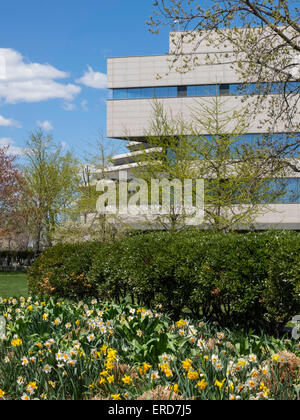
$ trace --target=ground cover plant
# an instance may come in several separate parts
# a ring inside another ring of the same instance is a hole
[[[69,399],[107,399],[111,400],[160,399],[214,399],[218,400],[281,399],[299,399],[299,375],[300,343],[289,336],[280,339],[261,334],[234,332],[202,320],[180,319],[174,321],[165,314],[146,308],[125,301],[118,303],[104,303],[92,298],[87,300],[67,301],[50,297],[44,299],[22,298],[0,298],[0,313],[6,320],[6,337],[0,340],[0,399],[37,399],[46,400]]]
[[[22,272],[0,272],[0,296],[9,298],[8,297],[12,295],[16,297],[24,296],[26,297],[28,296],[27,279],[27,274]]]

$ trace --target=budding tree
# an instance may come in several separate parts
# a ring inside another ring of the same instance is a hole
[[[201,226],[219,231],[251,226],[255,221],[256,217],[269,211],[270,204],[279,199],[286,193],[285,184],[281,181],[286,169],[280,160],[270,158],[270,149],[275,141],[269,136],[252,136],[250,141],[245,135],[248,131],[251,118],[243,109],[228,110],[224,103],[226,99],[215,97],[197,103],[193,108],[188,122],[179,115],[173,116],[158,102],[154,102],[152,120],[145,138],[147,149],[137,157],[137,168],[134,172],[135,176],[146,181],[148,185],[155,179],[179,180],[183,188],[185,180],[193,180],[191,203],[196,197],[196,180],[204,180],[204,220]],[[186,228],[191,214],[185,212],[182,203],[174,200],[174,193],[170,193],[170,185],[166,184],[167,191],[163,190],[165,185],[161,184],[161,199],[165,192],[169,195],[169,204],[170,210],[167,215],[148,218],[149,223],[157,222],[165,229],[173,229]],[[151,193],[149,193],[149,201],[151,201]]]
[[[68,213],[74,202],[78,193],[78,163],[74,156],[70,152],[64,153],[61,147],[54,143],[52,137],[44,134],[42,130],[37,130],[31,134],[27,142],[25,152],[26,163],[24,169],[24,174],[27,192],[26,199],[24,206],[33,216],[31,220],[32,226],[32,232],[36,251],[39,252],[42,246],[47,246],[52,244],[51,236],[57,225]]]
[[[163,26],[167,26],[177,32],[179,25],[181,32],[172,33],[172,54],[170,58],[170,66],[181,72],[187,72],[199,66],[199,45],[211,45],[211,51],[206,57],[206,64],[229,64],[236,72],[241,82],[245,83],[245,93],[249,92],[249,84],[256,83],[256,90],[250,89],[251,96],[256,95],[258,114],[264,106],[267,110],[266,115],[261,122],[268,132],[274,132],[274,121],[279,120],[284,126],[284,131],[291,132],[300,132],[299,111],[300,89],[300,34],[299,9],[296,2],[288,0],[266,0],[262,1],[240,0],[222,0],[214,2],[204,2],[197,0],[155,0],[154,5],[154,12],[148,23],[152,32],[158,32]],[[189,47],[189,54],[185,54],[187,43]]]

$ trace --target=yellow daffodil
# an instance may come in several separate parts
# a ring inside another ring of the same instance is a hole
[[[169,391],[170,390],[173,392],[178,394],[180,391],[178,384],[173,384],[175,385],[170,385],[169,387]]]
[[[205,390],[208,384],[208,382],[207,382],[203,379],[197,383],[196,386],[197,387],[201,390]]]
[[[126,375],[122,378],[122,382],[123,380],[124,384],[131,385],[133,382],[132,378],[130,376]]]
[[[146,373],[150,370],[152,366],[150,364],[144,363],[143,364],[143,369],[144,373]]]
[[[180,320],[176,322],[176,326],[179,328],[182,328],[184,325],[184,320],[180,319],[182,320]]]
[[[199,377],[199,373],[196,371],[189,370],[187,375],[188,379],[193,380],[197,380]]]
[[[108,383],[110,383],[110,384],[114,382],[114,375],[109,375],[107,378]]]
[[[11,341],[12,346],[16,347],[21,346],[23,342],[22,343],[22,339],[18,339],[20,338],[16,339],[15,339]]]
[[[183,367],[186,371],[190,370],[192,367],[192,360],[187,358],[186,360],[185,358],[185,360],[181,362]]]
[[[226,380],[227,379],[223,379],[223,381],[221,382],[217,380],[215,381],[214,385],[219,388],[220,391],[222,389],[224,384]]]

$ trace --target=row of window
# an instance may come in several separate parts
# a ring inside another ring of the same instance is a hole
[[[247,191],[249,187],[246,181],[244,184],[239,181],[235,190],[230,180],[223,179],[225,180],[206,179],[204,185],[204,202],[207,204],[211,204],[215,205],[219,199],[220,188],[225,191],[226,191],[228,203],[231,202],[232,205],[237,204],[300,204],[300,178],[283,178],[281,179],[267,180],[261,185],[261,189],[254,192]],[[174,204],[174,187],[170,186],[170,204]]]
[[[276,198],[274,197],[271,203],[284,204],[300,204],[300,178],[288,178],[284,179],[280,179],[276,181],[273,181],[272,185],[274,194],[275,197],[278,191],[279,193],[280,197]]]
[[[223,96],[253,94],[261,94],[265,92],[269,94],[275,94],[283,91],[283,88],[287,93],[292,92],[300,87],[300,83],[295,81],[285,84],[277,82],[271,83],[270,84],[266,83],[256,84],[257,83],[243,84],[234,83],[232,84],[216,84],[202,85],[180,86],[158,87],[134,88],[130,88],[114,89],[110,90],[110,99],[116,100],[166,98],[189,97]]]
[[[264,182],[266,183],[262,187],[262,192],[257,191],[258,196],[257,199],[257,204],[300,204],[300,178],[283,178]],[[237,197],[241,197],[246,194],[240,190],[240,194],[237,190]],[[256,198],[250,195],[251,199],[250,201],[253,202]],[[238,198],[236,204],[241,204]],[[244,188],[247,188],[246,184]]]
[[[125,99],[143,99],[164,98],[176,98],[178,95],[178,87],[149,87],[147,88],[138,88],[118,89],[114,89],[110,91],[110,99],[118,100]]]
[[[294,157],[300,157],[300,146],[292,146],[288,147],[289,144],[294,144],[299,137],[300,133],[296,132],[294,133],[275,133],[271,134],[263,133],[253,133],[243,134],[235,137],[229,147],[233,157],[234,153],[240,151],[242,146],[252,145],[254,150],[261,147],[264,145],[268,148],[279,150],[285,148],[285,158]],[[215,144],[214,140],[212,135],[205,135],[198,138],[201,143],[201,138],[205,138]],[[167,152],[170,157],[174,154],[174,150],[168,150]],[[200,151],[196,151],[196,155],[200,156],[199,155]],[[211,150],[211,155],[214,152]],[[216,145],[215,147],[216,151],[217,149]],[[215,138],[218,136],[214,136]]]
[[[257,191],[254,195],[249,191],[248,201],[252,203],[256,201],[256,204],[300,204],[300,178],[286,178],[267,181],[261,187],[261,192]],[[205,193],[205,203],[213,202],[219,197],[217,196],[220,186],[214,185],[217,180],[207,180],[206,183],[207,187]],[[247,183],[244,185],[239,184],[232,199],[232,204],[247,204]],[[226,189],[226,179],[222,183],[222,188]],[[255,195],[257,195],[257,199],[255,199]],[[232,186],[228,189],[231,190]]]

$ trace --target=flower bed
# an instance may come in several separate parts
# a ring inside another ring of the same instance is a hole
[[[37,301],[33,298],[0,299],[0,314],[7,318],[6,338],[0,342],[0,399],[120,399],[127,400],[146,399],[299,399],[299,343],[291,338],[279,340],[269,337],[223,331],[202,321],[191,321],[182,319],[174,323],[166,316],[151,310],[124,303],[118,305],[101,303],[94,299],[88,301],[66,302],[50,298],[46,301]]]

